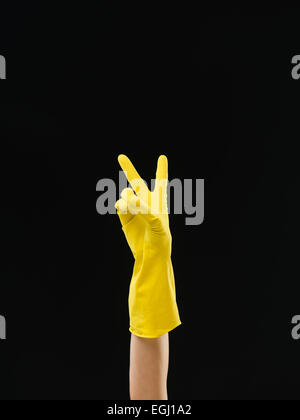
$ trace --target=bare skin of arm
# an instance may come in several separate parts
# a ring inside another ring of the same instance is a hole
[[[130,396],[131,400],[168,400],[167,389],[167,381],[169,361],[169,337],[168,333],[161,337],[153,339],[140,338],[132,334],[131,337],[130,362]]]

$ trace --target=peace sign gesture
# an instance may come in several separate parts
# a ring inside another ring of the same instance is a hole
[[[123,191],[121,195],[121,199],[117,202],[116,207],[119,211],[120,218],[123,226],[131,220],[134,215],[141,215],[145,223],[153,227],[158,227],[161,222],[162,227],[167,227],[168,223],[167,189],[168,185],[168,161],[166,156],[161,156],[158,160],[155,187],[153,192],[151,192],[127,156],[121,154],[118,159],[121,167],[126,175],[128,181],[132,187],[132,189],[128,188]]]
[[[169,227],[169,221],[167,201],[168,171],[168,161],[166,156],[160,156],[158,161],[155,186],[154,190],[150,191],[127,156],[121,154],[118,160],[132,188],[127,188],[121,193],[121,198],[116,205],[126,238],[135,259],[135,265],[129,294],[130,330],[133,334],[147,338],[156,338],[177,327],[181,323],[176,302],[175,285],[173,269],[171,259],[171,251],[172,239]]]

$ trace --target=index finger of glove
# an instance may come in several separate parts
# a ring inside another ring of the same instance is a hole
[[[126,175],[128,181],[131,185],[136,194],[145,197],[148,195],[148,189],[145,183],[140,176],[136,170],[132,163],[128,157],[124,155],[120,155],[118,159],[120,165],[122,169]]]

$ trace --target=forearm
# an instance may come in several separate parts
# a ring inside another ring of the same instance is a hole
[[[167,333],[161,337],[153,339],[140,338],[132,334],[131,339],[130,362],[130,398],[133,400],[167,400],[167,380],[169,360],[169,337]]]
[[[159,157],[154,191],[150,191],[127,156],[120,155],[118,160],[132,188],[126,188],[122,191],[120,200],[115,205],[118,212],[124,233],[135,260],[134,271],[130,286],[129,297],[130,330],[132,334],[131,341],[130,364],[130,397],[134,400],[167,400],[167,381],[169,358],[169,338],[168,333],[181,324],[177,305],[174,275],[171,258],[172,250],[172,238],[170,230],[167,193],[168,185],[168,161],[165,155]]]

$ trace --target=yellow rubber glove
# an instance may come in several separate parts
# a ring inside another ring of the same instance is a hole
[[[133,190],[128,188],[123,191],[119,200],[116,205],[126,238],[135,259],[134,269],[130,287],[129,297],[130,331],[135,335],[146,338],[157,338],[172,330],[181,324],[177,307],[174,276],[171,258],[172,238],[170,233],[167,200],[168,170],[168,159],[164,156],[159,157],[155,189],[152,193],[141,178],[128,158],[123,155],[119,155],[119,162]]]

